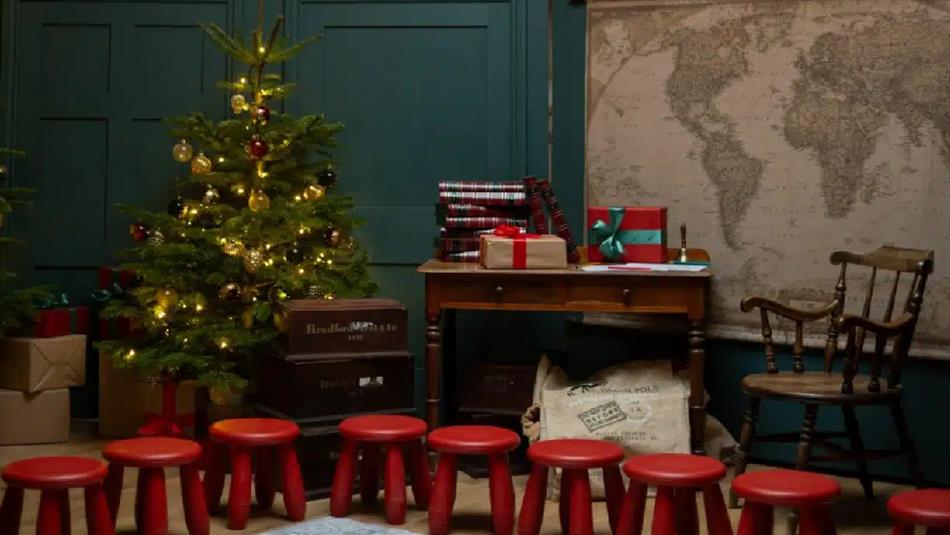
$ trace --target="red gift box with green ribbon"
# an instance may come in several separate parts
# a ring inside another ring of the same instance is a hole
[[[626,262],[667,263],[666,229],[667,225],[667,209],[663,207],[588,207],[588,262]]]
[[[110,267],[100,267],[97,274],[99,289],[92,293],[92,298],[101,308],[109,301],[113,299],[126,299],[127,290],[135,283],[135,276],[133,271]],[[132,327],[130,319],[122,317],[116,318],[107,318],[99,316],[97,323],[97,340],[109,340],[123,338],[132,335]]]
[[[76,334],[89,334],[90,310],[85,306],[70,306],[66,293],[58,297],[37,305],[37,314],[31,335],[38,338],[48,338]]]

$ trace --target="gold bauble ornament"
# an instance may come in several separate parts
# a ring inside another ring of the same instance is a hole
[[[158,306],[166,310],[175,306],[178,302],[178,295],[176,291],[172,289],[164,289],[156,291],[155,299]]]
[[[208,185],[204,193],[202,200],[202,204],[206,205],[210,205],[215,203],[219,199],[220,195],[217,189],[210,185]]]
[[[232,239],[224,239],[222,245],[222,251],[226,254],[230,256],[242,256],[246,251],[246,249],[242,242]]]
[[[254,318],[253,309],[249,306],[242,314],[242,323],[245,329],[251,329],[254,324]]]
[[[173,146],[172,153],[174,159],[181,163],[187,163],[194,157],[193,148],[186,140],[182,139],[177,144]]]
[[[264,191],[260,189],[256,189],[249,194],[248,205],[251,210],[256,212],[270,208],[270,199]]]
[[[273,315],[273,319],[272,319],[274,327],[280,332],[286,332],[289,327],[289,323],[287,319],[286,314],[282,309],[278,309]]]
[[[233,113],[239,114],[248,109],[246,99],[243,94],[236,94],[231,97],[230,102],[232,109]]]
[[[206,156],[202,151],[191,161],[191,172],[194,174],[207,174],[211,172],[213,165],[211,159]]]
[[[264,263],[264,255],[259,249],[247,249],[243,257],[245,269],[249,272],[252,273],[256,272]]]
[[[303,198],[307,200],[317,200],[322,199],[325,195],[325,188],[318,184],[311,184],[304,190],[303,194]]]
[[[241,298],[242,290],[240,286],[236,283],[228,283],[222,287],[219,291],[219,297],[222,299],[233,302],[239,301]]]

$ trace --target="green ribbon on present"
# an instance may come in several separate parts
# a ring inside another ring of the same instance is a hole
[[[44,309],[65,308],[69,306],[69,301],[67,293],[63,293],[56,297],[52,297],[36,303],[35,304],[35,309]]]
[[[625,207],[608,207],[609,222],[597,219],[590,229],[590,237],[591,241],[600,243],[599,250],[606,259],[613,261],[619,260],[624,255],[624,245],[629,244],[662,244],[662,231],[645,229],[622,230],[620,229],[625,213]]]

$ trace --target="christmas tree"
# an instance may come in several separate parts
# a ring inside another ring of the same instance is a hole
[[[35,303],[51,300],[51,296],[45,287],[13,288],[14,281],[17,277],[16,273],[5,270],[0,270],[0,302],[0,335],[6,335],[21,328],[36,316]],[[0,227],[2,227],[7,218],[15,208],[26,206],[30,204],[28,197],[33,191],[29,189],[8,187],[0,190]],[[23,152],[7,148],[0,148],[0,159],[24,156]],[[0,245],[5,249],[16,243],[17,239],[7,236],[0,236]],[[7,180],[8,169],[7,165],[0,165],[0,183]],[[7,258],[2,259],[7,262]]]
[[[108,317],[129,317],[139,336],[101,343],[99,347],[113,357],[118,367],[134,368],[147,377],[168,381],[194,379],[221,392],[242,387],[253,358],[271,350],[286,322],[278,303],[289,298],[367,297],[377,290],[367,274],[365,253],[359,250],[351,234],[354,224],[352,199],[331,193],[337,179],[331,152],[342,126],[315,115],[297,117],[278,111],[278,103],[294,89],[268,68],[291,59],[316,37],[289,44],[281,35],[283,17],[279,17],[268,34],[263,29],[263,0],[258,1],[258,23],[248,42],[212,24],[202,26],[208,37],[234,59],[248,68],[235,80],[218,84],[229,92],[233,118],[215,122],[199,113],[172,119],[173,159],[187,165],[187,174],[174,183],[178,194],[164,214],[126,206],[122,208],[137,220],[129,230],[137,244],[123,252],[123,268],[132,270],[140,281],[124,299],[112,299],[103,313]]]

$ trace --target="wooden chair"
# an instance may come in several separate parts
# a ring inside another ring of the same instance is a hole
[[[867,467],[867,460],[899,455],[906,456],[912,478],[919,486],[922,476],[914,443],[909,432],[902,408],[901,372],[914,334],[927,279],[933,268],[933,252],[885,246],[865,255],[836,251],[830,258],[832,265],[840,265],[840,273],[831,302],[817,309],[802,310],[761,297],[748,297],[740,303],[744,313],[760,308],[767,372],[745,376],[740,385],[750,401],[744,417],[736,459],[736,475],[744,473],[753,441],[798,442],[796,467],[803,470],[810,461],[855,460],[866,498],[873,499],[872,480]],[[858,405],[885,405],[889,407],[895,422],[900,448],[887,450],[865,450],[854,409]],[[765,436],[755,436],[755,428],[762,399],[789,401],[804,404],[805,414],[800,433],[781,433]],[[803,324],[830,318],[822,371],[805,371],[803,359]],[[793,371],[779,372],[769,317],[770,313],[794,322]],[[844,313],[848,265],[870,268],[869,282],[860,316]],[[847,431],[835,433],[816,432],[815,426],[819,407],[840,406]],[[870,318],[876,279],[883,280],[888,272],[894,272],[881,322]],[[838,336],[847,336],[841,374],[832,373],[833,362],[839,351]],[[893,319],[903,274],[911,282],[897,319]],[[851,449],[846,449],[828,439],[849,437]],[[874,336],[873,352],[864,352],[865,340],[869,332]],[[811,455],[813,447],[824,449],[830,455],[820,457]],[[888,374],[882,378],[884,362],[888,360]],[[868,361],[863,370],[858,370],[864,357]],[[732,494],[730,504],[735,507],[738,499]]]

